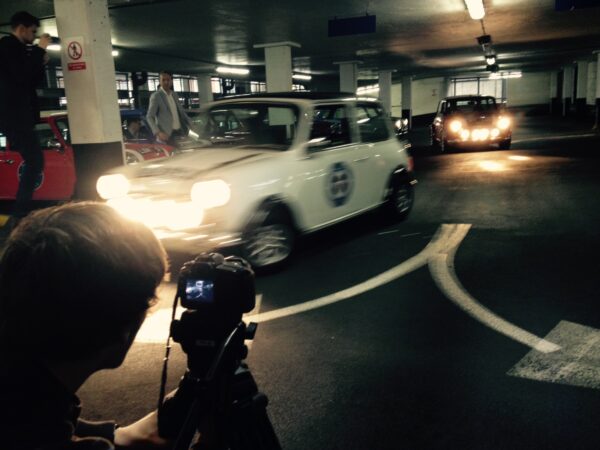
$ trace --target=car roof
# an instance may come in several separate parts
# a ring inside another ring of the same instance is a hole
[[[250,99],[255,98],[259,99],[264,98],[293,99],[318,100],[347,99],[350,97],[354,98],[356,95],[348,92],[319,92],[297,91],[289,91],[285,92],[269,92],[250,94],[243,94],[224,97],[222,100],[235,99]]]
[[[491,98],[495,99],[495,97],[488,95],[461,95],[457,96],[450,96],[443,99],[444,100],[463,100],[476,99]]]

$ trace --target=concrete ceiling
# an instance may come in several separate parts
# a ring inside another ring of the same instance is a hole
[[[318,75],[335,77],[338,70],[335,61],[360,60],[360,74],[362,79],[375,78],[378,70],[393,69],[395,78],[405,75],[420,77],[473,73],[486,70],[483,53],[476,40],[485,31],[491,35],[501,70],[541,70],[557,68],[578,59],[593,59],[593,50],[600,50],[600,7],[595,7],[556,12],[554,0],[484,0],[486,15],[482,22],[470,19],[463,0],[340,0],[336,1],[308,0],[108,0],[113,43],[121,52],[115,60],[117,71],[169,69],[177,73],[190,74],[213,70],[216,65],[229,64],[251,65],[251,80],[264,78],[264,50],[252,48],[254,44],[284,41],[298,42],[302,47],[293,49],[294,70]],[[7,22],[14,11],[25,9],[43,19],[42,30],[57,36],[53,0],[3,0],[0,4],[0,31],[8,32]],[[328,19],[360,16],[366,13],[376,16],[377,28],[376,33],[328,38]]]

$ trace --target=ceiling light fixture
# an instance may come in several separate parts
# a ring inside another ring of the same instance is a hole
[[[478,20],[482,19],[485,15],[485,11],[483,3],[483,0],[465,0],[465,3],[471,18],[474,20]]]
[[[492,66],[492,65],[496,64],[496,55],[490,55],[486,56],[486,62],[488,66]]]
[[[216,68],[216,72],[223,74],[245,75],[249,75],[249,69],[241,68],[228,67],[222,66],[220,66]]]
[[[307,74],[296,73],[292,75],[293,80],[294,79],[310,81],[312,78],[312,76]]]
[[[112,56],[115,57],[119,56],[119,51],[114,49],[112,51]]]

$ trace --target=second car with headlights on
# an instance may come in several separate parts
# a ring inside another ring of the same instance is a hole
[[[511,120],[497,103],[494,97],[490,96],[467,95],[446,98],[440,101],[437,112],[431,127],[431,139],[432,147],[444,151],[452,147],[485,147],[495,144],[502,150],[510,149],[512,133]]]
[[[97,180],[98,193],[119,211],[150,226],[167,247],[188,251],[199,251],[230,247],[257,268],[279,265],[290,259],[297,235],[313,232],[381,206],[391,218],[400,220],[407,216],[412,208],[414,179],[408,141],[396,139],[389,119],[378,101],[339,94],[299,93],[279,93],[235,97],[206,105],[196,119],[197,150],[184,152],[171,158],[116,169]]]

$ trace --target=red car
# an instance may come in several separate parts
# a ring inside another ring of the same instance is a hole
[[[76,177],[73,148],[71,145],[68,118],[64,112],[43,114],[41,121],[34,128],[44,154],[45,168],[37,183],[33,196],[33,200],[63,200],[70,199],[74,192]],[[14,200],[18,187],[18,182],[23,169],[23,161],[19,152],[12,148],[6,137],[0,134],[0,200]],[[148,160],[167,157],[173,153],[174,147],[163,144],[158,144],[146,141],[125,142],[125,152],[127,164]]]

